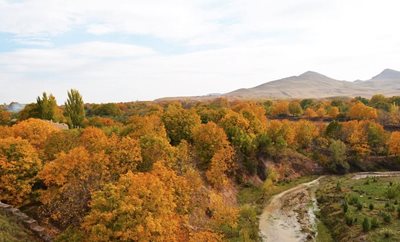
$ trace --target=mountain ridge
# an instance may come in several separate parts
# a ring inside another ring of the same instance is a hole
[[[388,68],[368,80],[347,81],[335,79],[314,71],[307,71],[297,76],[290,76],[285,78],[269,81],[253,87],[247,88],[242,88],[217,96],[212,96],[212,98],[219,97],[224,97],[232,99],[286,99],[313,98],[346,97],[353,97],[360,96],[368,98],[376,94],[381,94],[391,96],[400,95],[400,72],[396,70]],[[186,97],[164,98],[157,100],[186,99],[210,99],[210,96],[198,96],[196,97]]]

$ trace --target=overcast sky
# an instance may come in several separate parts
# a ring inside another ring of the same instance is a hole
[[[115,0],[111,1],[91,0],[0,0],[0,103],[14,101],[25,103],[32,102],[44,91],[53,93],[61,104],[65,100],[67,89],[74,88],[80,90],[86,102],[98,102],[148,100],[168,96],[181,96],[228,92],[241,87],[250,87],[272,80],[303,73],[308,70],[316,71],[337,79],[345,80],[368,79],[380,72],[385,68],[400,69],[400,0],[229,0]]]

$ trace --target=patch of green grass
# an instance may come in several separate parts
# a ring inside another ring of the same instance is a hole
[[[334,242],[328,228],[325,225],[325,224],[320,221],[318,221],[317,226],[318,234],[316,238],[316,241],[319,242]]]
[[[0,214],[0,242],[32,242],[37,241],[30,233],[12,219],[2,214]]]
[[[326,224],[334,238],[339,241],[353,241],[365,238],[369,241],[400,241],[400,220],[397,216],[398,200],[400,195],[395,192],[388,196],[388,189],[393,189],[400,181],[400,177],[391,177],[369,178],[354,180],[348,175],[343,177],[330,177],[322,181],[320,187],[317,192],[317,196],[321,212],[321,220]],[[366,220],[371,223],[373,222],[374,226],[369,226],[366,230]],[[339,181],[341,185],[339,192],[337,186]],[[346,203],[348,209],[343,209]],[[351,217],[352,223],[349,222]],[[363,229],[363,221],[365,223]]]

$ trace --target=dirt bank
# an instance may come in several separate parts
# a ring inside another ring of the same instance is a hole
[[[263,241],[283,241],[287,242],[296,241],[307,241],[314,240],[316,232],[314,209],[316,205],[314,192],[321,177],[313,181],[299,185],[293,188],[283,192],[273,197],[269,203],[265,208],[260,218],[260,223],[259,227]]]

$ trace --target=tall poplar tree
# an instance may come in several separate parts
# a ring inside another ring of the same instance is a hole
[[[77,128],[82,127],[83,122],[85,117],[84,104],[82,97],[78,91],[79,90],[71,89],[68,93],[68,98],[66,102],[65,103],[65,116],[67,117],[69,125],[73,128]]]

